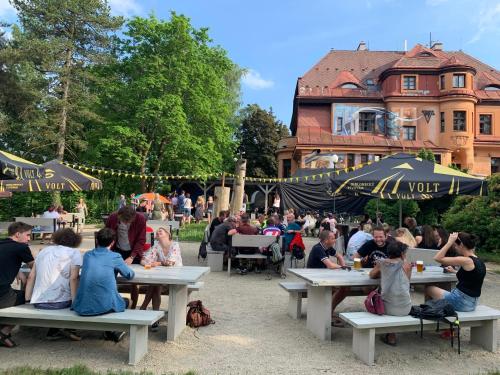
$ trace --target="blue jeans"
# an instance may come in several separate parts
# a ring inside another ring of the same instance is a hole
[[[455,288],[451,292],[445,291],[444,294],[444,299],[454,307],[456,311],[467,312],[475,310],[479,299],[478,297],[472,297]]]

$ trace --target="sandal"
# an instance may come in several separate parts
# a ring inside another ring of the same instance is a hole
[[[5,334],[1,332],[0,333],[0,344],[8,348],[13,348],[17,346],[17,345],[12,339],[10,334]]]
[[[382,336],[381,335],[380,339],[382,342],[388,345],[393,346],[397,346],[397,345],[396,341],[390,341],[388,337],[389,334],[386,334]]]

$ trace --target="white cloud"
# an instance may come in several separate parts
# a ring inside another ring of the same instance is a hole
[[[142,8],[136,0],[108,0],[108,3],[111,9],[112,13],[119,15],[126,16],[132,16],[136,15],[142,11]]]
[[[487,33],[500,32],[500,24],[499,20],[500,14],[500,1],[493,6],[494,7],[483,8],[476,19],[476,26],[477,30],[473,37],[466,44],[471,44],[476,42],[480,40],[483,34]]]
[[[4,17],[10,14],[15,14],[15,10],[11,5],[9,2],[9,0],[0,0],[0,17]]]
[[[272,80],[268,80],[261,77],[260,73],[254,70],[250,69],[248,69],[246,73],[243,75],[242,79],[242,83],[247,86],[255,90],[266,89],[270,88],[274,86],[274,82]]]

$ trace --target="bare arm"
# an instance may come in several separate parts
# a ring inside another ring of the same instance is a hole
[[[341,265],[335,263],[330,260],[330,259],[327,258],[323,260],[322,261],[328,269],[340,269],[341,267]]]
[[[334,256],[337,258],[338,264],[342,267],[346,266],[345,261],[342,255],[338,253]]]
[[[453,245],[458,237],[458,233],[454,231],[449,237],[448,241],[439,252],[435,255],[434,260],[441,264],[445,266],[459,266],[463,267],[467,271],[474,269],[474,263],[470,258],[461,256],[453,257],[447,257],[446,255],[448,251]]]
[[[422,236],[415,236],[415,239],[417,246],[422,242],[423,238]]]
[[[381,273],[380,269],[380,265],[379,262],[376,262],[375,267],[370,270],[369,277],[372,279],[376,279],[380,278]]]
[[[78,266],[71,266],[70,277],[70,282],[71,296],[73,302],[75,300],[79,282],[79,273],[80,267]]]
[[[36,268],[34,264],[33,263],[32,269],[29,275],[26,283],[25,294],[25,300],[28,301],[31,299],[34,286],[34,284],[36,276]]]

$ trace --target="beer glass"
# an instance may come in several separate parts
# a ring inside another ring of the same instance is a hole
[[[358,270],[361,269],[361,259],[359,258],[354,258],[354,269]]]
[[[145,264],[144,267],[145,270],[147,270],[151,269],[151,265],[149,264]]]
[[[416,264],[417,271],[418,273],[422,273],[423,271],[424,266],[423,261],[417,261]]]

